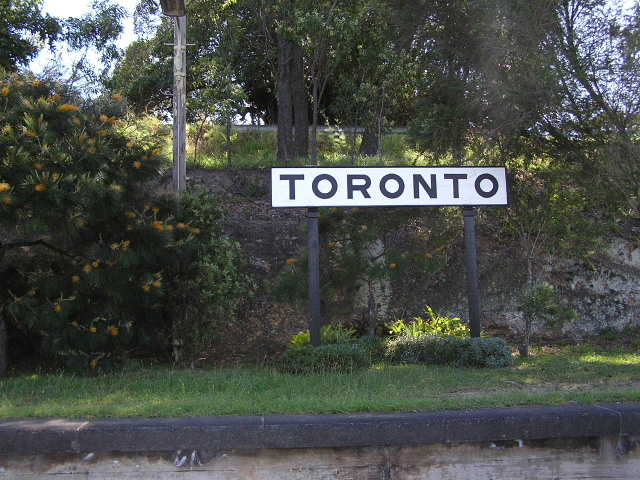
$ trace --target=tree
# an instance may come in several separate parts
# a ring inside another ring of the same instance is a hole
[[[92,87],[95,93],[105,80],[115,61],[121,59],[121,53],[118,47],[114,43],[124,31],[122,23],[126,15],[126,10],[123,6],[110,4],[110,0],[93,0],[91,12],[79,18],[68,18],[62,22],[63,28],[62,38],[70,50],[81,52],[80,58],[74,64],[68,81],[75,85],[84,78],[83,85],[76,85],[85,89]],[[102,67],[97,67],[87,59],[91,52],[98,53]]]
[[[393,124],[405,125],[413,109],[413,96],[416,90],[416,64],[407,51],[403,49],[389,19],[396,19],[400,16],[399,6],[392,2],[369,1],[359,17],[354,19],[357,40],[338,67],[331,86],[333,93],[331,100],[330,109],[339,125],[352,126],[356,128],[351,138],[351,154],[353,163],[356,150],[356,138],[358,127],[364,127],[359,153],[373,155],[378,153],[381,135]]]
[[[574,154],[578,153],[582,160],[596,164],[604,179],[621,195],[636,218],[640,218],[640,151],[638,147],[637,128],[640,109],[640,66],[638,62],[640,32],[639,28],[640,8],[637,3],[631,13],[625,17],[615,4],[598,0],[562,0],[558,8],[558,26],[552,39],[557,53],[557,67],[562,73],[563,110],[550,125],[550,130],[556,142]]]
[[[575,316],[575,312],[566,306],[561,306],[558,294],[549,283],[541,280],[539,273],[539,267],[543,260],[556,256],[579,258],[587,258],[596,247],[604,231],[603,226],[593,214],[600,200],[596,195],[589,197],[578,182],[567,180],[565,173],[555,166],[545,169],[530,165],[528,170],[512,168],[510,177],[511,191],[509,208],[501,211],[506,231],[517,238],[525,267],[525,283],[522,289],[521,308],[523,314],[521,356],[526,357],[529,353],[529,348],[534,326],[540,323],[556,327]]]
[[[210,122],[224,126],[227,160],[227,167],[232,168],[232,128],[235,119],[246,107],[246,94],[233,79],[231,68],[227,65],[211,62],[204,65],[200,64],[194,68],[195,72],[206,87],[196,90],[189,99],[187,103],[188,120],[199,123],[194,149],[194,165],[197,161],[197,153],[198,141],[201,136],[205,122]],[[204,68],[198,76],[198,68]]]
[[[15,0],[0,2],[0,50],[2,54],[0,61],[0,68],[12,71],[16,71],[20,67],[24,67],[37,55],[43,44],[48,44],[52,49],[61,32],[61,27],[59,21],[49,15],[43,15],[41,10],[42,0]]]
[[[161,159],[154,148],[143,143],[134,146],[119,130],[122,119],[122,106],[117,102],[86,103],[54,82],[3,74],[2,79],[2,112],[4,127],[0,148],[0,174],[2,189],[1,215],[2,241],[0,252],[4,261],[10,259],[21,279],[17,290],[9,284],[0,294],[3,307],[9,304],[18,329],[40,338],[46,350],[65,352],[75,359],[81,358],[88,363],[100,360],[105,347],[124,339],[130,339],[130,325],[135,311],[151,305],[159,289],[151,289],[147,302],[125,298],[120,290],[123,281],[153,285],[153,272],[149,271],[148,253],[168,240],[153,228],[150,216],[145,222],[137,223],[142,201],[142,186],[158,167]],[[138,243],[141,235],[148,235],[149,242]],[[18,290],[21,283],[27,290]]]

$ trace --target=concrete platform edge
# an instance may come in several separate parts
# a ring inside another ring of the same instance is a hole
[[[199,417],[83,420],[63,419],[36,419],[0,420],[0,455],[15,454],[43,454],[101,452],[130,452],[192,450],[218,450],[270,448],[279,449],[443,444],[567,438],[640,436],[640,403],[577,405],[557,407],[527,407],[412,413],[397,413],[330,415],[221,416]]]

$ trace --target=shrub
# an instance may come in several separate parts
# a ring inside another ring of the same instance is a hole
[[[370,355],[368,350],[356,342],[323,345],[315,347],[308,345],[303,347],[288,349],[282,357],[280,367],[283,372],[293,374],[349,373],[370,366]]]
[[[252,295],[255,288],[252,278],[243,272],[245,264],[239,244],[221,233],[218,221],[225,213],[212,196],[201,192],[183,194],[180,199],[180,225],[199,231],[198,242],[184,256],[172,278],[171,287],[168,297],[172,308],[172,329],[175,360],[181,360],[193,363],[195,358],[212,339],[216,337],[222,324],[232,321],[240,304],[239,299]]]
[[[421,317],[414,317],[413,321],[409,322],[399,319],[387,325],[388,329],[392,336],[397,337],[417,337],[432,336],[452,336],[460,338],[470,337],[470,331],[469,327],[461,322],[460,318],[454,318],[442,316],[436,313],[430,306],[426,306],[425,311],[430,317],[426,320]]]
[[[367,336],[356,339],[354,342],[362,351],[370,366],[371,365],[385,363],[387,354],[387,342],[382,338],[374,336]]]
[[[94,371],[102,369],[128,352],[168,347],[175,319],[204,317],[202,322],[188,322],[195,337],[207,336],[202,327],[211,325],[213,311],[202,308],[205,303],[215,309],[215,320],[232,315],[237,296],[247,290],[239,287],[244,281],[238,266],[239,247],[219,235],[214,223],[220,214],[211,208],[203,209],[204,199],[183,197],[181,206],[174,195],[159,197],[153,189],[164,160],[156,133],[130,127],[127,106],[118,98],[82,99],[56,82],[0,72],[0,110],[3,120],[0,142],[0,242],[0,279],[9,271],[21,277],[11,284],[0,280],[0,305],[7,305],[12,329],[31,339],[37,351],[78,369]],[[179,302],[186,302],[193,313],[187,317]]]
[[[326,325],[321,327],[321,344],[331,344],[345,342],[352,340],[355,334],[355,330],[346,328],[341,324],[334,325]],[[306,330],[292,336],[290,344],[291,348],[296,348],[303,347],[310,344],[310,331]]]
[[[432,335],[420,337],[403,337],[389,341],[376,337],[365,337],[349,342],[325,345],[315,347],[308,345],[287,350],[281,359],[281,368],[283,372],[295,374],[347,373],[381,363],[395,364],[444,365],[463,367],[497,367],[514,365],[511,349],[505,340],[500,338],[469,338],[441,337]]]
[[[513,361],[511,349],[505,340],[498,338],[470,338],[440,337],[431,335],[420,337],[401,337],[389,342],[387,354],[388,361],[393,364],[448,365],[470,367],[492,367],[513,365]]]
[[[525,291],[521,298],[521,309],[524,317],[523,328],[523,341],[520,347],[520,355],[526,358],[529,354],[529,348],[534,328],[535,323],[542,323],[551,328],[558,330],[567,321],[577,318],[576,312],[568,306],[560,304],[560,297],[550,283],[542,282]]]

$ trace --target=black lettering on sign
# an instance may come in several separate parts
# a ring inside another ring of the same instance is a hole
[[[324,199],[328,199],[334,196],[337,191],[338,186],[337,182],[333,176],[326,174],[321,174],[314,178],[312,185],[312,189],[314,194],[319,198]],[[331,189],[325,193],[319,190],[319,183],[325,180],[331,184]]]
[[[347,175],[347,189],[348,199],[354,199],[353,195],[355,191],[360,191],[364,198],[371,198],[371,197],[367,190],[371,185],[371,180],[368,176],[364,175]],[[354,181],[363,181],[363,184],[355,184]]]
[[[444,179],[448,179],[453,180],[453,197],[455,198],[459,198],[459,180],[467,179],[467,175],[465,174],[444,174]]]
[[[498,192],[499,186],[497,179],[491,174],[486,173],[478,176],[475,182],[475,190],[481,197],[485,198],[489,198],[493,196]],[[492,188],[488,191],[483,190],[481,185],[484,180],[489,180],[492,184]]]
[[[426,181],[423,176],[418,174],[414,174],[413,176],[414,198],[416,199],[420,198],[420,187],[423,188],[430,198],[437,198],[437,183],[435,174],[430,174],[430,186]]]
[[[289,181],[289,199],[294,201],[295,197],[295,181],[298,180],[302,180],[304,179],[304,175],[300,174],[296,174],[298,175],[280,175],[280,179],[282,180]]]
[[[404,191],[405,186],[404,182],[400,176],[395,174],[388,174],[383,177],[380,181],[380,190],[383,195],[388,198],[397,198],[401,196]],[[397,190],[394,192],[390,192],[386,187],[387,181],[395,181],[397,184]]]

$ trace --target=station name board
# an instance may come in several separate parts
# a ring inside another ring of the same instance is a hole
[[[276,167],[271,170],[272,207],[347,207],[392,206],[483,206],[508,204],[507,174],[505,167],[300,167],[282,168]]]

